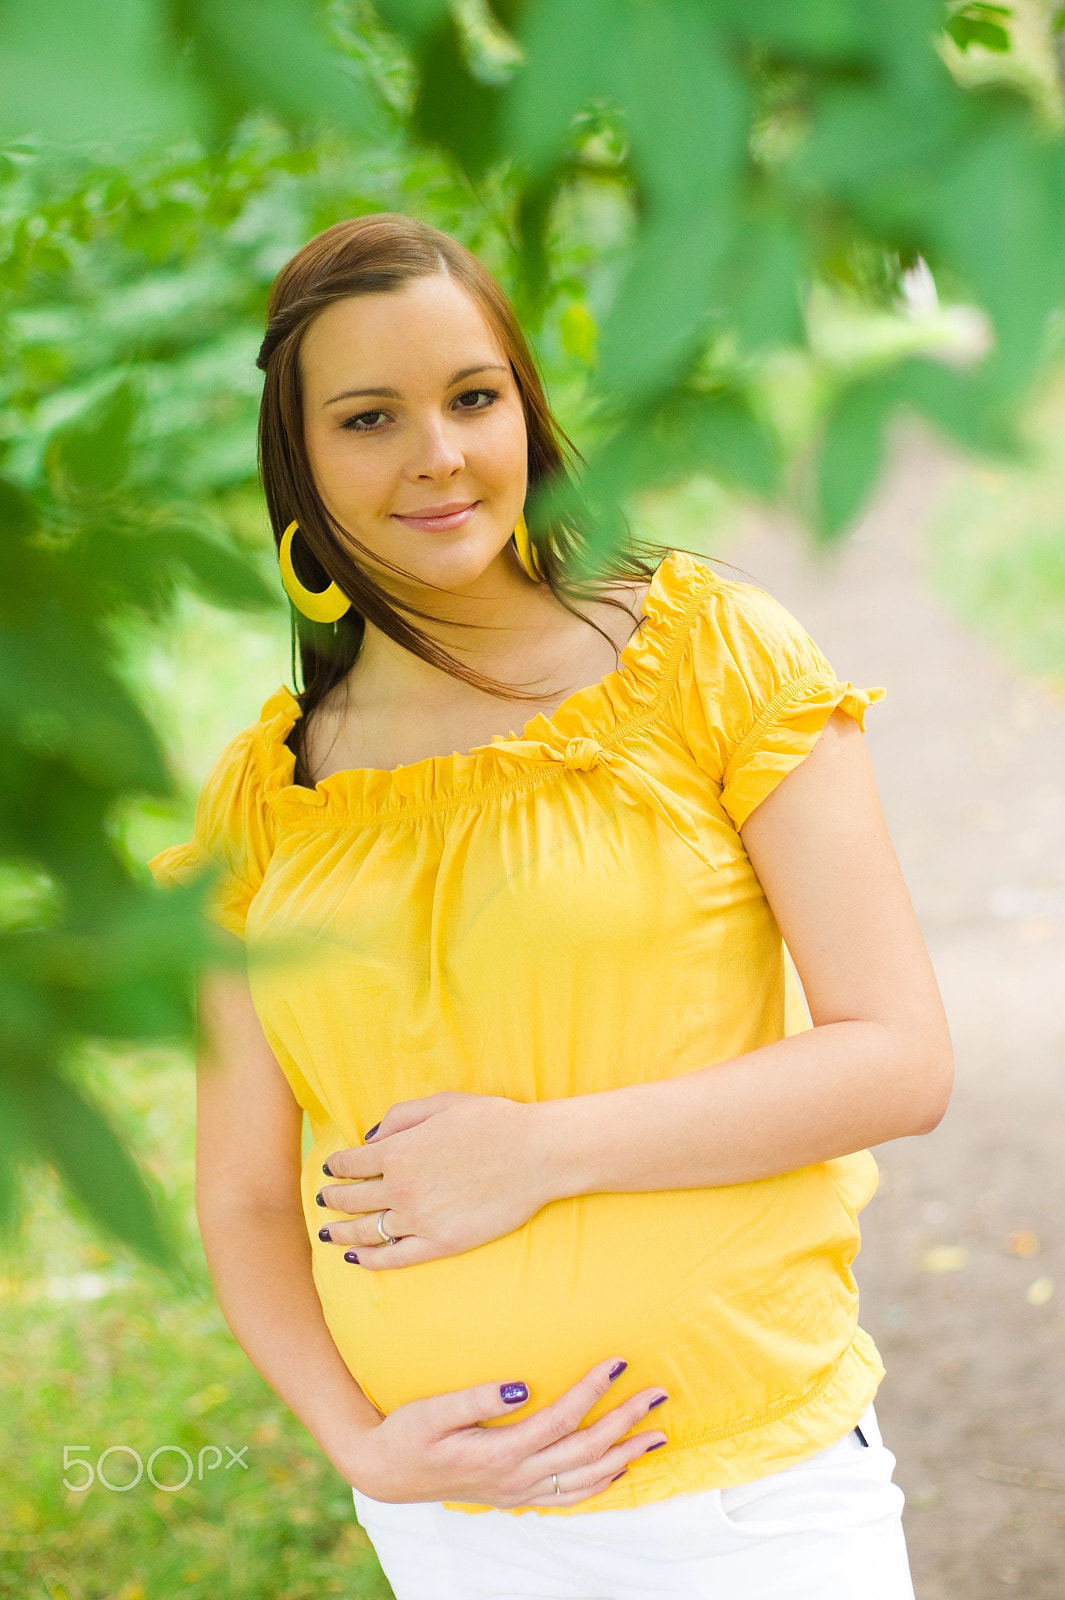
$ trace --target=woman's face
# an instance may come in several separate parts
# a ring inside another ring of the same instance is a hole
[[[347,298],[326,308],[306,331],[300,353],[305,443],[319,494],[338,522],[375,556],[394,563],[424,582],[459,591],[477,581],[501,556],[523,509],[527,484],[527,434],[522,404],[505,353],[475,301],[462,286],[444,274],[412,280],[398,291]]]

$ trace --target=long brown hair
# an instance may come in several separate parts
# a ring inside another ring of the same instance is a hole
[[[311,715],[331,689],[345,678],[359,655],[367,621],[422,660],[489,693],[508,698],[535,699],[535,694],[493,680],[455,658],[411,620],[440,621],[386,592],[352,551],[370,555],[328,512],[315,485],[304,440],[299,356],[302,339],[313,320],[329,305],[352,296],[395,291],[411,280],[446,273],[469,291],[506,353],[522,402],[528,437],[529,528],[547,581],[560,602],[575,612],[574,600],[593,597],[584,565],[590,550],[587,520],[572,486],[571,463],[583,459],[551,412],[532,352],[508,298],[493,276],[465,246],[437,229],[398,213],[378,213],[340,222],[311,239],[287,263],[270,288],[266,329],[257,362],[265,375],[259,422],[259,465],[275,542],[293,519],[300,525],[292,553],[299,578],[314,590],[335,581],[353,604],[338,624],[320,626],[293,610],[293,671],[298,654],[301,715],[290,738],[297,758],[296,782],[306,781],[306,732]],[[650,578],[655,562],[633,548],[614,553],[597,578]],[[535,490],[568,486],[566,521],[536,522]]]

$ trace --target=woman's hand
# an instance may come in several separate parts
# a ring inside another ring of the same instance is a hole
[[[600,1493],[625,1472],[631,1462],[667,1442],[661,1430],[621,1438],[667,1397],[661,1389],[642,1390],[584,1429],[579,1425],[627,1365],[617,1359],[602,1362],[557,1400],[531,1416],[495,1427],[483,1427],[485,1422],[510,1415],[529,1398],[525,1383],[487,1383],[398,1407],[377,1426],[360,1433],[348,1475],[355,1488],[375,1500],[396,1503],[451,1501],[509,1509],[528,1506],[569,1507]]]
[[[326,1164],[331,1178],[363,1181],[325,1184],[319,1202],[332,1210],[358,1215],[359,1221],[327,1221],[328,1240],[357,1255],[357,1264],[372,1270],[405,1266],[461,1253],[514,1231],[553,1198],[539,1139],[538,1107],[501,1098],[457,1092],[444,1092],[393,1106],[368,1137],[369,1143],[331,1154]],[[384,1245],[375,1221],[384,1210],[383,1226],[398,1243]]]

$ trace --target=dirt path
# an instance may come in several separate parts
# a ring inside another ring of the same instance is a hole
[[[1030,1600],[1061,1600],[1065,1592],[1065,816],[1065,701],[1019,679],[930,595],[921,573],[920,528],[951,465],[927,444],[909,439],[879,503],[839,558],[820,564],[785,527],[755,527],[726,554],[797,614],[844,678],[888,686],[889,698],[869,713],[868,732],[891,830],[939,973],[956,1043],[957,1085],[950,1112],[934,1135],[881,1148],[882,1190],[864,1214],[864,1246],[859,1262],[864,1324],[877,1339],[889,1372],[877,1405],[908,1501],[907,1525],[918,1600],[990,1600],[1013,1591]]]

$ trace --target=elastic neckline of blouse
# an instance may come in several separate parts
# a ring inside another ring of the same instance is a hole
[[[530,787],[574,764],[563,758],[567,747],[590,738],[609,751],[651,720],[668,694],[689,622],[703,596],[719,581],[710,568],[683,551],[673,551],[656,569],[645,596],[640,624],[621,651],[617,666],[600,680],[571,693],[550,716],[538,712],[518,734],[496,735],[489,743],[445,756],[431,756],[395,769],[345,768],[309,787],[292,783],[296,757],[284,742],[302,712],[293,692],[283,684],[264,704],[256,731],[266,796],[273,809],[323,815],[339,810],[354,821],[353,813],[429,814],[499,790]],[[530,764],[528,753],[542,750],[544,759]]]

